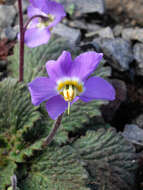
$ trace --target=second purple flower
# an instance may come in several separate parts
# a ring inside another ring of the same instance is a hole
[[[28,17],[30,18],[36,15],[40,15],[44,17],[44,19],[38,18],[34,18],[29,25],[25,33],[25,42],[27,46],[32,48],[46,43],[49,41],[51,34],[51,29],[63,19],[66,15],[66,14],[62,5],[59,3],[53,1],[45,0],[30,0],[31,4],[28,8]]]

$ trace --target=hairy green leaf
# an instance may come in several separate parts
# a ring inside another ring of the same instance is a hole
[[[33,128],[37,129],[35,127],[35,122],[40,120],[41,116],[40,112],[38,112],[38,108],[33,106],[31,103],[30,96],[28,92],[27,88],[28,87],[23,84],[18,82],[14,79],[7,78],[1,82],[0,83],[0,100],[1,98],[0,105],[0,155],[4,155],[9,159],[14,161],[21,162],[22,161],[24,156],[27,155],[31,155],[33,150],[38,149],[40,148],[41,142],[33,142],[38,139],[34,139],[27,141],[25,137],[29,130]],[[3,161],[3,157],[0,156],[0,160],[2,159]]]
[[[20,185],[21,190],[72,190],[76,190],[74,189],[83,190],[88,190],[85,186],[85,182],[87,178],[87,174],[84,168],[80,165],[79,161],[77,161],[75,152],[74,151],[70,146],[66,146],[62,148],[55,147],[51,147],[47,148],[46,152],[34,160],[34,161],[31,167],[29,174],[26,179],[24,179]]]
[[[2,166],[0,166],[0,172],[1,170],[0,175],[0,189],[3,190],[7,187],[6,186],[11,184],[11,180],[10,182],[11,176],[13,176],[16,168],[17,167],[15,163],[10,161],[9,161]]]
[[[68,131],[74,131],[79,128],[83,127],[83,124],[85,124],[89,123],[92,118],[96,116],[100,116],[101,114],[100,109],[99,111],[99,106],[104,103],[101,101],[96,101],[96,100],[86,103],[82,101],[78,100],[71,108],[70,115],[68,116],[66,112],[62,121],[62,124],[64,128]]]
[[[87,169],[89,173],[91,178],[91,182],[89,183],[94,184],[94,186],[99,190],[105,189],[108,190],[114,190],[112,189],[120,190],[124,190],[131,189],[132,186],[134,182],[134,173],[137,166],[135,159],[135,151],[132,145],[127,142],[124,138],[124,137],[119,134],[116,133],[115,129],[111,128],[107,130],[101,128],[97,131],[96,132],[92,131],[87,132],[86,136],[82,137],[75,142],[74,145],[75,148],[79,154],[79,159],[83,160],[85,165],[84,165],[86,169]]]

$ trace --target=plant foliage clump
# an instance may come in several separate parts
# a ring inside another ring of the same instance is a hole
[[[110,128],[106,130],[102,128],[95,132],[91,131],[86,132],[86,136],[82,137],[79,139],[74,143],[74,147],[77,151],[79,155],[79,158],[84,161],[84,165],[90,175],[90,183],[95,185],[98,190],[106,189],[107,190],[114,190],[112,189],[121,190],[130,190],[132,186],[134,183],[134,173],[137,167],[137,164],[135,160],[135,150],[133,146],[125,140],[123,136],[119,134],[117,134],[114,128]]]
[[[33,106],[32,106],[29,94],[25,85],[17,82],[15,79],[8,78],[0,82],[0,100],[1,98],[0,105],[0,167],[3,172],[0,172],[0,189],[4,188],[4,187],[8,182],[10,180],[7,180],[8,176],[12,176],[16,167],[16,162],[23,162],[25,156],[31,156],[33,151],[34,150],[40,148],[41,144],[42,143],[38,141],[34,142],[34,141],[29,142],[25,140],[25,137],[29,130],[29,129],[33,128],[36,121],[40,120],[40,112],[38,112],[38,108]]]
[[[69,146],[64,146],[63,148],[55,147],[51,146],[53,147],[46,148],[45,152],[34,160],[33,161],[30,171],[26,179],[24,179],[20,185],[21,190],[48,190],[76,190],[74,189],[83,190],[87,190],[89,189],[85,187],[85,179],[87,179],[87,173],[78,160],[77,160],[75,151]]]
[[[15,172],[17,169],[17,176],[22,176],[17,168],[17,162],[27,167],[24,168],[25,178],[21,177],[18,183],[20,190],[88,190],[87,184],[94,187],[94,189],[101,190],[105,189],[108,190],[128,190],[133,186],[134,178],[134,172],[137,165],[134,157],[135,151],[131,145],[119,134],[112,128],[105,130],[101,124],[101,129],[94,131],[89,131],[87,127],[85,136],[81,136],[79,139],[75,138],[73,143],[70,143],[69,138],[69,132],[73,132],[77,134],[79,129],[86,125],[90,126],[94,117],[102,115],[99,108],[105,102],[101,101],[92,101],[88,103],[78,101],[72,105],[69,117],[65,112],[60,128],[51,145],[41,152],[41,149],[44,138],[48,135],[52,128],[53,122],[49,117],[43,104],[37,107],[32,105],[30,95],[25,84],[31,81],[38,76],[47,76],[45,66],[46,61],[51,59],[55,60],[59,57],[63,50],[71,51],[70,46],[66,41],[61,38],[53,37],[50,42],[46,45],[31,49],[25,47],[25,54],[24,77],[25,83],[18,83],[18,54],[19,46],[16,44],[14,51],[14,55],[10,56],[9,59],[10,63],[8,68],[11,76],[16,79],[8,78],[0,82],[0,154],[0,168],[2,172],[0,174],[0,189],[5,189],[10,183],[10,178]],[[111,75],[110,67],[106,67],[103,62],[101,62],[93,75],[99,76],[105,78]],[[73,57],[77,56],[80,51],[72,50]],[[38,150],[35,155],[33,150]],[[99,127],[95,125],[94,129]]]

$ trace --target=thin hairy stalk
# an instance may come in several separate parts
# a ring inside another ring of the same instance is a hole
[[[22,4],[22,0],[18,0],[19,16],[20,33],[20,43],[19,58],[19,81],[23,81],[24,65],[24,34],[23,19]]]
[[[62,120],[63,114],[61,114],[57,119],[52,130],[51,131],[49,135],[46,139],[43,144],[43,146],[49,145],[53,139],[56,134],[56,133],[60,126]]]
[[[19,16],[20,32],[20,45],[19,60],[19,81],[23,81],[24,77],[24,38],[26,30],[28,26],[32,20],[38,17],[39,18],[43,19],[44,20],[48,18],[41,15],[35,15],[30,18],[25,25],[24,27],[23,20],[22,4],[22,0],[18,0],[19,12]]]

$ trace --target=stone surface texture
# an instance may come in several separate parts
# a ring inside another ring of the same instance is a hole
[[[9,26],[7,28],[3,29],[3,30],[0,34],[0,39],[7,38],[10,40],[15,40],[17,36],[19,29],[19,25],[17,25],[13,27]]]
[[[53,28],[52,32],[56,34],[61,36],[70,41],[70,43],[74,45],[75,44],[79,42],[80,40],[81,35],[80,30],[72,28],[69,27],[61,23],[60,23],[55,27]]]
[[[11,25],[14,21],[14,19],[16,15],[16,10],[14,6],[10,5],[11,6],[4,5],[0,5],[0,28],[5,28]]]
[[[120,37],[123,29],[123,26],[119,25],[116,25],[113,29],[114,36],[116,37]]]
[[[125,128],[123,134],[123,135],[126,139],[134,144],[140,145],[143,146],[143,130],[138,127],[137,125],[133,124],[127,124],[126,126],[125,124]]]
[[[138,23],[142,25],[143,25],[143,1],[141,0],[105,0],[106,5],[107,9],[112,10],[113,10],[115,14],[121,13],[122,10],[126,15],[132,19],[133,19]]]
[[[141,128],[143,129],[143,114],[141,114],[134,120],[135,124],[136,124]]]
[[[29,4],[29,0],[25,0],[21,1],[23,2],[22,6],[23,12],[26,12],[27,8]],[[18,13],[18,2],[16,0],[15,5],[17,11]]]
[[[109,38],[113,39],[114,37],[112,30],[110,27],[107,27],[103,28],[99,28],[98,30],[98,27],[95,31],[91,32],[88,32],[86,35],[86,37],[98,36],[102,38]]]
[[[113,61],[109,62],[112,66],[114,68],[120,71],[125,71],[129,69],[129,66],[130,64],[133,60],[133,54],[130,42],[127,41],[121,38],[111,39],[104,38],[100,39],[94,39],[93,44],[96,48],[98,44],[99,48],[100,47],[104,54],[106,56],[111,60]]]
[[[122,30],[122,37],[127,40],[136,40],[140,42],[143,42],[143,29],[141,28],[126,28]]]
[[[75,1],[77,0],[60,0],[60,1],[64,6],[66,10],[68,10],[70,5],[72,5],[70,4],[74,5],[74,12],[75,16],[76,16],[88,13],[92,13],[96,12],[102,14],[105,12],[105,7],[104,0],[79,0]]]
[[[139,43],[136,43],[134,46],[133,50],[134,54],[134,57],[136,61],[136,74],[139,75],[143,76],[143,44]]]

